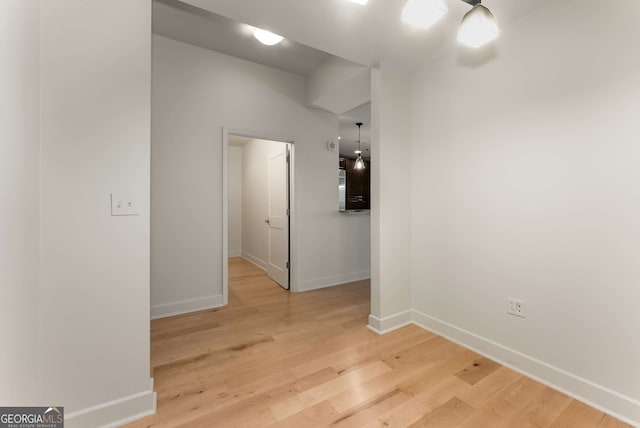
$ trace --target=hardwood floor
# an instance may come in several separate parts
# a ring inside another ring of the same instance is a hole
[[[368,281],[298,294],[284,291],[260,270],[242,259],[230,259],[230,303],[227,307],[152,321],[151,329],[153,374],[158,396],[157,413],[127,426],[131,428],[146,427],[451,427],[471,428],[490,427],[612,428],[629,426],[615,419],[414,325],[380,336],[366,329],[370,298]]]

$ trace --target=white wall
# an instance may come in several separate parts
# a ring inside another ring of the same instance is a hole
[[[38,325],[39,319],[38,298],[39,232],[39,9],[39,0],[7,0],[0,2],[0,107],[0,200],[2,204],[0,211],[0,286],[2,293],[0,300],[0,335],[2,342],[0,349],[0,406],[38,404]]]
[[[228,241],[228,251],[229,257],[237,257],[241,255],[242,249],[242,222],[243,210],[242,212],[243,164],[242,160],[243,154],[243,148],[240,146],[229,146],[228,151],[228,156],[229,162],[228,167],[229,174],[228,178],[229,188],[229,199],[228,206],[229,214],[228,226],[229,230]]]
[[[378,331],[387,330],[390,322],[395,327],[411,321],[411,295],[411,178],[411,78],[404,71],[398,70],[387,63],[383,63],[380,68],[372,71],[372,117],[371,140],[372,159],[376,162],[371,168],[372,182],[372,272],[371,313],[369,320],[369,326]]]
[[[255,139],[243,145],[243,169],[242,192],[243,211],[242,222],[243,235],[242,240],[242,256],[266,270],[268,265],[269,236],[265,221],[269,217],[268,210],[269,204],[268,195],[268,163],[269,155],[283,145],[279,142]]]
[[[606,1],[554,1],[506,30],[499,40],[496,58],[484,64],[452,54],[417,75],[414,84],[413,123],[413,292],[415,309],[432,318],[434,327],[449,322],[450,332],[469,339],[479,335],[477,346],[497,350],[488,340],[525,355],[506,352],[515,366],[531,363],[530,370],[580,396],[640,423],[640,341],[637,336],[640,323],[640,267],[638,250],[640,241],[640,123],[637,116],[640,105],[640,57],[631,45],[640,38],[640,3],[634,0]],[[507,296],[526,300],[526,320],[505,315]],[[467,336],[455,328],[468,330]]]
[[[296,236],[293,246],[292,275],[297,289],[301,290],[349,281],[369,276],[369,219],[364,216],[346,216],[337,212],[337,152],[326,151],[326,140],[335,140],[338,130],[338,118],[334,115],[304,107],[305,85],[302,77],[154,35],[153,42],[153,94],[152,243],[152,306],[158,308],[157,313],[171,313],[174,308],[186,309],[175,302],[186,302],[188,311],[218,301],[222,291],[222,127],[274,139],[295,140],[295,186]]]
[[[56,403],[64,405],[69,426],[100,426],[113,420],[153,409],[154,397],[150,390],[149,288],[150,96],[151,2],[146,0],[58,0],[41,2],[41,128],[42,142],[41,203],[41,322],[40,361],[42,381],[41,403]],[[139,205],[140,216],[113,217],[109,214],[111,192],[131,194]]]

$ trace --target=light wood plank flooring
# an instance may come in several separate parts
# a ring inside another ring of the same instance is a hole
[[[145,427],[439,427],[479,428],[484,427],[576,427],[629,427],[615,419],[448,341],[413,325],[379,337],[366,328],[370,297],[368,281],[299,294],[289,293],[274,283],[260,270],[242,259],[231,259],[230,264],[230,303],[228,307],[153,321],[151,329],[153,374],[158,395],[157,413],[127,426],[132,428]]]

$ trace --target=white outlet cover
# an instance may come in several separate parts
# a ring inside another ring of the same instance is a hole
[[[507,308],[507,314],[522,318],[526,318],[526,305],[525,301],[518,299],[510,298],[506,298]]]
[[[139,209],[138,202],[133,198],[129,196],[124,196],[120,194],[113,194],[113,192],[110,196],[111,200],[111,216],[132,216],[139,215]]]

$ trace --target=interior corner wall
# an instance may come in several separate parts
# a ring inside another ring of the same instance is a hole
[[[229,164],[229,193],[228,191],[229,199],[228,206],[229,211],[228,222],[229,233],[228,242],[228,251],[229,257],[237,257],[241,256],[242,250],[242,223],[243,213],[242,209],[243,167],[243,147],[237,146],[229,146],[228,152]]]
[[[39,24],[39,0],[5,0],[0,3],[0,90],[2,96],[0,102],[0,199],[2,206],[0,210],[0,285],[2,292],[0,303],[0,334],[2,341],[0,348],[0,406],[15,406],[38,405],[38,326],[39,320],[38,299],[39,245]]]
[[[283,144],[278,142],[254,139],[243,146],[242,159],[243,168],[242,187],[242,203],[245,208],[242,214],[242,228],[244,232],[242,239],[242,256],[248,260],[266,270],[268,265],[269,241],[269,232],[265,222],[269,215],[268,163],[270,154]]]
[[[640,343],[638,339],[640,290],[639,244],[640,240],[640,122],[637,117],[640,95],[640,57],[630,51],[629,42],[640,39],[640,3],[633,0],[611,2],[565,0],[552,2],[504,30],[494,49],[472,58],[462,50],[444,58],[416,75],[413,87],[413,223],[412,278],[415,309],[426,323],[447,330],[454,336],[505,355],[505,361],[530,373],[629,421],[640,423]],[[506,298],[517,298],[526,301],[526,319],[506,315]]]
[[[196,310],[198,302],[221,302],[222,284],[222,128],[269,138],[295,141],[294,192],[295,209],[292,271],[294,291],[301,291],[369,277],[369,221],[367,216],[346,216],[338,212],[337,152],[327,151],[326,140],[337,140],[338,116],[305,107],[305,83],[303,77],[202,48],[153,35],[152,158],[152,308],[176,308],[175,303],[186,302],[189,310]]]
[[[151,2],[147,0],[58,0],[40,2],[41,38],[41,240],[40,329],[41,403],[64,405],[66,425],[82,427],[112,425],[154,411],[155,401],[150,378],[149,279],[150,118]],[[132,196],[139,207],[139,216],[111,217],[110,193]]]
[[[410,311],[412,306],[411,291],[411,170],[408,166],[411,158],[411,80],[406,71],[396,69],[388,64],[383,63],[380,68],[372,71],[372,127],[371,132],[372,162],[372,267],[372,306],[369,326],[379,331],[387,331],[410,321]]]

